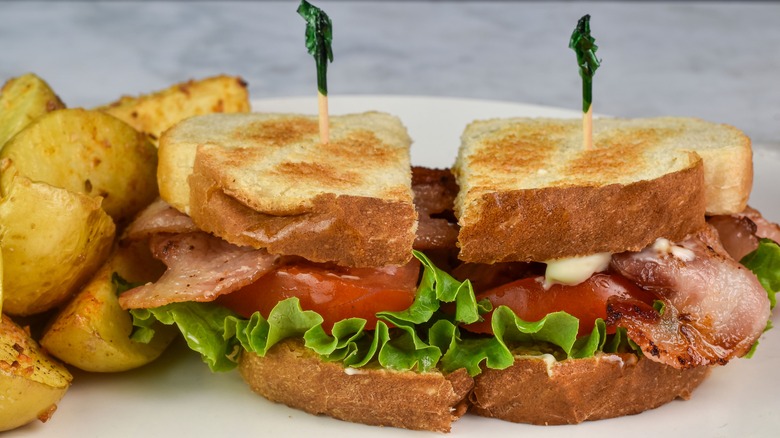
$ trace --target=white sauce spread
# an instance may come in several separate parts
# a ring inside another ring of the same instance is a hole
[[[356,375],[365,374],[365,372],[366,371],[351,367],[348,367],[344,369],[344,373],[347,375]]]
[[[553,377],[554,372],[554,368],[557,362],[554,356],[550,354],[542,354],[540,355],[515,355],[515,359],[531,359],[542,360],[545,364],[547,369],[547,373],[548,377]]]
[[[606,362],[615,363],[617,363],[621,368],[625,365],[624,364],[623,358],[617,355],[605,354],[604,354],[597,356],[598,360],[602,360]]]
[[[690,262],[694,260],[695,256],[694,252],[686,248],[672,244],[672,242],[664,238],[659,238],[652,244],[652,248],[659,254],[669,254],[678,259],[686,262]]]
[[[591,277],[594,273],[606,270],[611,260],[611,253],[598,253],[593,255],[558,259],[545,262],[547,264],[544,284],[545,288],[549,288],[553,284],[576,285],[581,283]]]

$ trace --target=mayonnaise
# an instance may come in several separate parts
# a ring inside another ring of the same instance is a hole
[[[675,245],[667,239],[663,238],[659,238],[652,244],[652,248],[659,254],[669,254],[678,259],[686,262],[690,262],[694,260],[695,256],[694,252],[681,246]]]
[[[544,287],[548,288],[553,284],[576,285],[583,282],[592,276],[594,273],[606,270],[609,265],[611,258],[611,253],[598,253],[593,255],[558,259],[545,262],[547,265],[545,275]]]

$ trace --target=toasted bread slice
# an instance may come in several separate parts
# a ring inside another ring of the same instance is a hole
[[[317,118],[297,115],[247,114],[201,116],[186,120],[164,134],[160,148],[161,165],[158,174],[162,198],[180,210],[189,213],[196,225],[232,243],[268,249],[272,253],[301,256],[316,262],[333,262],[348,266],[376,266],[403,264],[410,259],[416,228],[416,214],[413,203],[409,149],[411,141],[399,119],[386,114],[371,112],[362,114],[331,117],[330,142],[326,144],[319,142]]]
[[[676,240],[703,227],[705,214],[733,213],[744,209],[752,182],[752,155],[749,138],[734,128],[705,122],[697,119],[657,118],[632,120],[598,119],[594,125],[594,149],[583,151],[580,120],[540,119],[498,119],[474,122],[466,128],[454,170],[461,189],[454,208],[461,227],[459,239],[461,259],[472,262],[537,261],[602,252],[616,252],[641,249],[659,236]]]
[[[549,425],[562,424],[574,424],[589,420],[605,419],[634,414],[658,407],[677,398],[688,399],[693,391],[709,374],[710,368],[705,366],[681,370],[628,354],[611,354],[601,353],[591,358],[549,362],[540,357],[517,358],[513,366],[504,370],[487,369],[475,378],[475,388],[470,396],[471,406],[470,411],[479,415],[515,422]]]
[[[251,352],[242,354],[240,361],[239,370],[243,378],[254,391],[272,401],[281,403],[314,414],[323,414],[346,421],[375,425],[444,432],[449,432],[452,422],[461,417],[467,409],[466,398],[473,385],[473,381],[464,368],[445,376],[439,372],[418,373],[413,371],[396,371],[381,369],[348,369],[337,363],[322,361],[316,353],[304,347],[302,341],[295,339],[287,339],[274,346],[263,358]]]

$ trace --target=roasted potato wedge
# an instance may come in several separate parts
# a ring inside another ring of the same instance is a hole
[[[193,80],[172,86],[167,89],[155,93],[134,97],[124,96],[117,101],[98,108],[124,121],[139,131],[147,133],[155,145],[161,134],[176,123],[186,118],[197,115],[218,112],[248,112],[250,108],[247,85],[241,78],[223,75],[200,80]]]
[[[2,313],[3,295],[3,280],[2,282],[3,274],[3,268],[2,247],[0,247],[0,314]]]
[[[0,148],[12,137],[37,118],[49,112],[66,107],[46,82],[32,73],[28,73],[19,77],[8,80],[0,91]]]
[[[19,174],[33,180],[92,196],[102,196],[104,210],[117,221],[130,217],[152,201],[157,195],[156,173],[157,163],[156,149],[143,135],[125,123],[103,112],[78,109],[65,109],[52,112],[40,117],[10,140],[0,152],[0,158],[11,161]],[[4,172],[0,176],[0,184],[4,187],[12,176]]]
[[[3,269],[4,311],[12,315],[30,315],[48,310],[70,298],[76,289],[85,283],[109,255],[115,231],[114,221],[100,208],[100,198],[83,195],[18,176],[9,185],[3,187],[3,197],[0,201],[0,244],[3,256]],[[4,168],[3,172],[13,173],[12,169]]]
[[[129,370],[149,363],[161,354],[177,334],[177,330],[172,326],[159,325],[156,329],[154,338],[148,343],[141,343],[129,339],[133,329],[130,313],[120,307],[117,299],[119,286],[113,278],[115,273],[130,283],[143,283],[156,280],[165,268],[162,264],[151,256],[146,245],[139,244],[132,246],[117,247],[109,259],[92,279],[54,319],[45,332],[40,344],[51,354],[64,362],[86,371],[97,372],[115,372]]]
[[[63,366],[47,357],[30,337],[28,333],[3,314],[0,323],[0,432],[20,427],[36,419],[46,422],[56,409],[56,405],[68,389],[72,380],[71,374]]]

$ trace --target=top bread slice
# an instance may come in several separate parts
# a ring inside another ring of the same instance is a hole
[[[387,113],[370,112],[361,114],[330,117],[330,142],[320,143],[317,117],[287,114],[214,114],[187,119],[166,132],[160,141],[158,181],[162,198],[176,208],[190,215],[197,226],[235,244],[264,248],[273,253],[300,256],[315,262],[333,262],[346,266],[376,266],[403,264],[410,259],[416,228],[416,214],[413,203],[409,150],[411,141],[401,121]]]
[[[703,227],[705,214],[728,214],[742,211],[745,207],[752,183],[752,154],[750,140],[740,131],[730,126],[710,123],[698,119],[665,117],[644,119],[598,119],[594,121],[594,148],[585,152],[583,147],[581,119],[498,119],[472,122],[466,129],[453,171],[461,190],[455,202],[455,212],[461,227],[459,236],[460,258],[465,261],[485,263],[504,261],[540,261],[605,252],[639,250],[659,237],[677,240]]]

